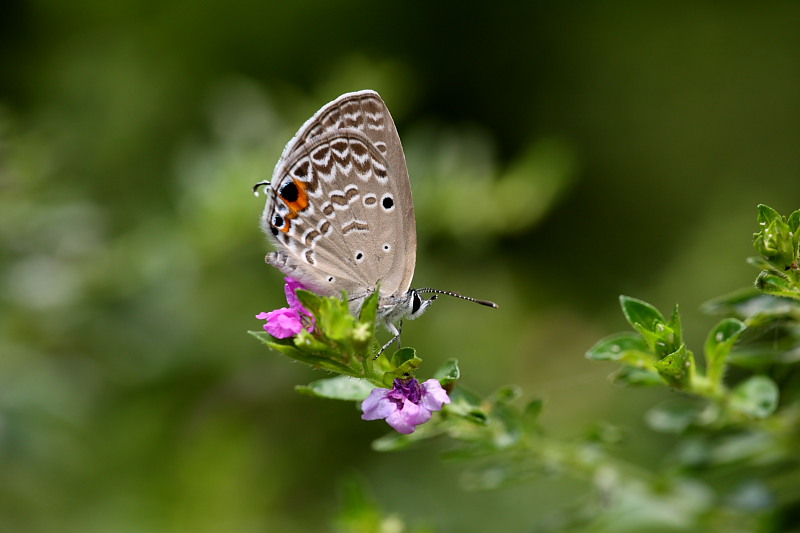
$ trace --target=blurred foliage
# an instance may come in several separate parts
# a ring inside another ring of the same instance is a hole
[[[605,418],[636,436],[621,443],[621,452],[638,465],[670,464],[674,440],[640,427],[640,406],[675,396],[671,393],[609,388],[600,366],[579,357],[594,340],[623,323],[613,304],[617,294],[636,294],[661,309],[680,301],[685,345],[701,347],[714,322],[699,313],[700,303],[743,284],[754,203],[767,203],[781,213],[794,209],[800,193],[799,6],[794,2],[730,3],[463,3],[457,10],[447,3],[292,2],[64,2],[11,0],[0,5],[0,529],[12,531],[321,531],[337,516],[336,488],[344,472],[361,471],[386,515],[402,516],[408,528],[448,531],[522,530],[585,493],[587,486],[554,478],[477,494],[459,490],[454,471],[412,448],[400,454],[373,454],[369,443],[384,431],[339,402],[320,402],[292,390],[321,376],[269,354],[243,332],[258,327],[252,316],[281,302],[281,276],[261,263],[266,247],[257,222],[263,203],[250,195],[250,186],[268,176],[286,141],[315,109],[345,91],[373,87],[387,100],[404,141],[418,210],[419,254],[416,282],[499,301],[500,313],[444,301],[404,331],[404,341],[417,347],[435,369],[456,356],[478,392],[512,380],[545,399],[541,416],[559,434]],[[730,361],[756,370],[797,361],[797,329],[790,320],[775,320],[755,339],[729,354]],[[652,487],[640,490],[621,511],[661,502],[666,529],[679,513],[710,497],[703,488],[681,482],[665,497]],[[746,297],[719,303],[741,321],[767,319],[785,304]],[[745,483],[728,498],[757,510],[765,494],[759,483]],[[750,467],[734,460],[757,436],[728,442],[731,476]],[[790,495],[798,481],[788,473],[770,490]],[[762,318],[746,312],[757,302]]]

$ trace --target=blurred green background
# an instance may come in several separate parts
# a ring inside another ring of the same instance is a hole
[[[405,146],[415,196],[420,244],[415,285],[449,289],[499,302],[499,312],[453,300],[440,300],[422,320],[405,325],[403,339],[424,357],[423,377],[450,356],[459,358],[466,384],[484,394],[505,383],[519,383],[528,398],[545,398],[544,424],[556,435],[571,436],[604,419],[632,430],[621,452],[645,465],[658,464],[670,441],[643,428],[643,409],[664,397],[664,392],[618,389],[606,380],[611,368],[584,360],[584,352],[601,336],[626,328],[616,300],[620,292],[648,300],[666,312],[679,302],[689,343],[697,350],[714,319],[698,312],[701,302],[751,283],[756,273],[747,266],[758,202],[788,213],[800,206],[800,6],[797,2],[519,3],[187,1],[9,1],[0,10],[0,530],[45,532],[326,531],[337,511],[340,482],[355,472],[364,478],[385,511],[399,513],[410,524],[445,532],[526,531],[547,513],[589,494],[586,483],[555,477],[488,493],[463,490],[459,465],[441,464],[436,447],[387,455],[370,451],[370,441],[389,430],[382,422],[363,423],[355,406],[299,396],[292,386],[322,377],[267,350],[245,332],[260,327],[253,315],[282,305],[282,277],[262,262],[268,247],[257,226],[264,199],[251,195],[252,184],[269,177],[285,143],[312,112],[345,91],[378,89],[392,111]]]

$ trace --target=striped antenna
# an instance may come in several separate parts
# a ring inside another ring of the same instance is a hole
[[[414,289],[419,293],[430,293],[447,295],[453,297],[469,301],[497,309],[498,305],[492,301],[478,299],[462,295],[458,293],[447,291],[431,288],[421,288],[419,289]]]

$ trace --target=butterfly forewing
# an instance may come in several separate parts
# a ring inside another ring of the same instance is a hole
[[[268,255],[268,261],[289,275],[323,293],[337,294],[345,289],[353,298],[364,298],[380,281],[382,297],[400,297],[408,291],[415,266],[416,244],[415,220],[408,173],[400,139],[388,109],[378,94],[372,91],[361,91],[343,95],[325,106],[307,122],[287,145],[273,175],[269,199],[263,215],[262,226],[278,245],[279,250]]]

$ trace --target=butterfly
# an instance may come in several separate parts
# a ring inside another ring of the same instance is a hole
[[[431,288],[412,289],[411,284],[415,269],[417,245],[416,222],[409,176],[401,141],[387,106],[376,91],[363,90],[342,95],[324,106],[305,123],[285,147],[270,180],[254,185],[254,193],[262,186],[269,192],[260,225],[277,249],[266,256],[266,262],[317,293],[332,296],[346,291],[352,312],[357,312],[367,296],[379,290],[378,316],[394,337],[381,348],[381,352],[399,337],[403,319],[415,319],[426,311],[441,293],[496,308],[495,303]],[[427,300],[422,294],[434,294]]]

